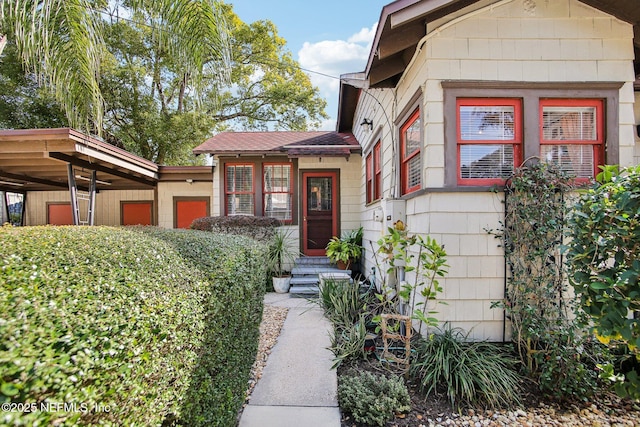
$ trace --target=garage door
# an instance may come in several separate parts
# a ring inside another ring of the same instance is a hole
[[[54,225],[73,225],[73,219],[71,207],[71,203],[48,203],[47,206],[47,224]]]
[[[150,201],[137,201],[135,202],[121,202],[121,225],[153,225],[153,203]]]
[[[209,216],[209,198],[176,198],[174,201],[174,228],[189,228],[194,219],[202,217]]]

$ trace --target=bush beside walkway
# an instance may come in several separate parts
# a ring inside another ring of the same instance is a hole
[[[0,424],[63,423],[67,425],[156,425],[179,422],[189,425],[234,425],[241,405],[257,347],[265,281],[264,247],[247,238],[194,231],[147,228],[69,227],[45,227],[19,228],[3,227],[0,231],[0,343],[0,401],[14,406],[0,414]]]

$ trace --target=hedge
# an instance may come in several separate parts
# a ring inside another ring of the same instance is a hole
[[[277,219],[268,217],[259,217],[247,215],[204,217],[195,219],[189,228],[193,229],[220,233],[242,235],[247,236],[260,241],[268,242],[274,237],[276,228],[283,224]]]
[[[0,401],[28,411],[0,411],[0,425],[172,425],[235,425],[257,348],[265,276],[264,247],[247,238],[186,230],[163,230],[155,228],[61,227],[38,227],[22,228],[0,227],[0,376]]]

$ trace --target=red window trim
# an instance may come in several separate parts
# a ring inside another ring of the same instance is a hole
[[[421,182],[413,187],[408,187],[408,173],[407,168],[408,162],[417,156],[420,156],[422,151],[422,146],[405,158],[405,132],[414,122],[420,118],[420,110],[418,107],[410,116],[401,127],[400,132],[401,175],[402,196],[418,190],[421,188]],[[422,128],[421,133],[422,135]],[[422,170],[421,175],[422,177]]]
[[[373,200],[373,179],[372,174],[373,156],[370,152],[366,157],[365,163],[366,173],[366,203],[371,203]]]
[[[291,203],[291,218],[287,220],[280,220],[282,223],[289,224],[293,222],[293,166],[291,163],[281,162],[272,162],[268,163],[262,163],[262,178],[261,180],[263,201],[262,206],[262,216],[266,217],[264,200],[264,196],[268,194],[289,194]],[[265,168],[269,166],[285,166],[289,167],[289,192],[280,192],[268,191],[265,189],[264,172]],[[254,184],[254,195],[255,193],[255,182]]]
[[[600,172],[599,166],[604,164],[605,155],[604,144],[604,100],[600,99],[560,98],[548,98],[546,99],[540,99],[539,106],[539,125],[540,145],[589,145],[593,146],[594,154],[594,163],[593,178]],[[595,107],[596,111],[596,140],[543,140],[544,131],[543,110],[544,106],[577,107]],[[584,178],[577,178],[576,182],[586,182],[590,179]]]
[[[251,194],[253,197],[253,215],[255,215],[256,203],[255,199],[256,187],[256,168],[254,163],[225,163],[224,170],[224,190],[225,198],[223,202],[224,204],[225,216],[229,216],[228,207],[228,195],[237,194]],[[239,166],[250,166],[252,171],[252,191],[238,191],[228,192],[228,178],[227,171],[230,166],[236,167]]]
[[[457,139],[456,143],[457,161],[457,184],[463,186],[474,186],[501,185],[505,183],[506,179],[488,178],[490,179],[478,178],[461,178],[461,172],[460,149],[462,145],[478,145],[482,144],[493,145],[513,145],[514,169],[520,165],[522,161],[522,126],[523,122],[522,99],[516,98],[456,98],[456,133]],[[460,116],[460,106],[504,106],[514,106],[514,137],[512,141],[498,140],[462,141],[461,137]]]
[[[374,184],[373,191],[373,201],[380,200],[381,198],[381,142],[382,141],[378,140],[374,147],[373,152],[373,170],[374,174],[373,183]]]

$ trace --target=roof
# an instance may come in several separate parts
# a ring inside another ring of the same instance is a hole
[[[286,131],[275,131],[271,132],[223,132],[207,140],[192,151],[196,154],[231,155],[254,155],[275,154],[286,155],[291,158],[309,156],[347,156],[361,153],[361,147],[352,133],[344,133],[332,131],[316,131],[308,132]]]
[[[69,128],[51,129],[0,130],[0,191],[21,192],[35,190],[55,190],[68,189],[68,163],[74,166],[76,175],[83,176],[77,184],[82,187],[82,182],[89,174],[83,175],[82,171],[97,171],[97,189],[152,188],[157,183],[159,166],[154,163],[98,139]]]
[[[365,71],[366,77],[369,81],[369,86],[373,88],[395,87],[416,50],[418,42],[426,35],[427,23],[434,21],[456,12],[465,7],[476,4],[483,5],[493,3],[488,0],[398,0],[383,7]],[[640,74],[640,8],[637,0],[580,0],[581,2],[607,13],[634,26],[635,67],[636,74]]]
[[[0,130],[0,191],[17,192],[55,190],[68,190],[68,164],[73,164],[77,185],[82,189],[88,189],[89,172],[96,170],[97,190],[146,189],[152,189],[161,181],[211,182],[213,175],[212,166],[161,166],[98,139],[69,128],[49,129]]]

